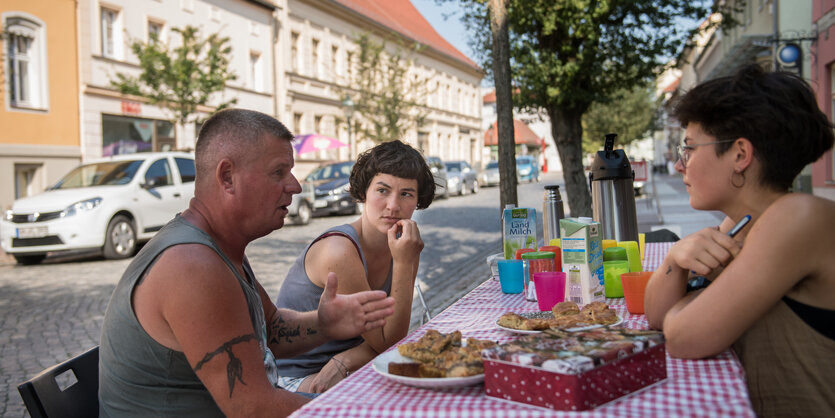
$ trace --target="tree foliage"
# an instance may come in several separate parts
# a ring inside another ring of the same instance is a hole
[[[611,99],[593,103],[582,118],[583,136],[582,144],[584,153],[593,153],[602,149],[605,133],[618,133],[616,144],[618,148],[637,140],[645,138],[654,126],[655,115],[659,105],[651,88],[644,86],[637,86],[630,90],[623,90],[614,94]]]
[[[111,81],[111,85],[122,93],[139,96],[147,99],[151,104],[162,107],[172,113],[174,121],[181,125],[197,120],[197,107],[208,105],[214,94],[223,91],[227,82],[237,79],[229,67],[231,48],[228,37],[222,37],[217,34],[202,38],[197,27],[187,26],[183,28],[172,28],[172,32],[180,35],[181,41],[176,47],[162,42],[153,34],[148,43],[137,41],[131,42],[130,48],[140,61],[141,74],[137,76],[117,72],[115,81]],[[236,98],[213,106],[219,110],[236,103]]]
[[[364,123],[360,123],[356,131],[360,137],[378,143],[403,138],[406,133],[423,125],[428,114],[428,108],[423,105],[427,96],[430,92],[426,79],[413,73],[413,61],[412,54],[421,50],[417,44],[411,49],[407,48],[405,42],[397,40],[398,46],[392,50],[387,49],[385,41],[377,42],[367,32],[358,36],[355,41],[358,49],[356,71],[352,72],[349,89],[344,92],[354,97],[355,109],[359,112]]]
[[[654,79],[691,36],[694,30],[682,27],[681,18],[702,19],[707,16],[712,2],[685,0],[510,0],[508,5],[513,83],[518,92],[513,98],[514,106],[521,110],[542,110],[547,113],[552,126],[552,133],[562,164],[571,216],[591,216],[591,199],[583,165],[582,140],[583,136],[582,117],[594,103],[605,103],[620,91],[629,91]],[[484,68],[489,69],[493,57],[489,45],[489,32],[483,29],[488,18],[484,0],[459,0],[465,11],[464,21],[472,36],[471,41]]]

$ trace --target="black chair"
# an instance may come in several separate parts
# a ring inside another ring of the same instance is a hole
[[[678,235],[668,229],[665,228],[645,233],[645,242],[649,243],[652,242],[675,242],[680,239]]]
[[[18,390],[31,417],[36,418],[62,417],[71,418],[86,418],[98,416],[98,371],[99,347],[97,346],[73,358],[43,371],[31,379],[19,385]],[[66,387],[61,387],[64,381],[70,381]]]

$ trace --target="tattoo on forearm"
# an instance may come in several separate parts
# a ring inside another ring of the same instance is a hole
[[[226,353],[229,359],[227,366],[227,379],[229,387],[229,396],[231,399],[233,392],[236,379],[242,384],[246,385],[242,378],[242,363],[234,354],[232,350],[234,345],[252,340],[256,340],[256,334],[248,334],[234,338],[223,344],[217,349],[211,352],[206,353],[203,358],[197,363],[193,369],[196,372],[201,369],[204,365],[216,356],[222,353]]]
[[[306,333],[306,335],[314,335],[318,334],[318,331],[314,328],[307,328]]]
[[[665,275],[669,276],[672,270],[671,266],[669,265],[668,265],[666,270]]]
[[[296,325],[295,329],[291,328],[281,316],[279,316],[271,323],[271,333],[270,344],[279,343],[282,339],[287,343],[293,343],[293,337],[299,337],[301,334],[299,325]]]

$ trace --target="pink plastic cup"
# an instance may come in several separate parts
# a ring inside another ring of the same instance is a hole
[[[540,272],[534,273],[533,277],[537,300],[540,311],[550,311],[556,303],[564,302],[565,296],[566,274],[563,272]]]

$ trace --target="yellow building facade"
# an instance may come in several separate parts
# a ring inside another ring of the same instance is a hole
[[[75,0],[3,0],[0,4],[0,25],[2,32],[0,39],[0,56],[2,60],[0,95],[0,208],[5,211],[16,198],[37,194],[55,182],[81,161],[79,117],[78,62],[76,4]]]

